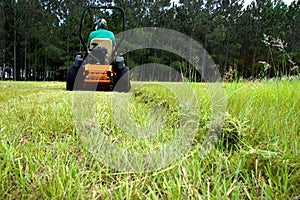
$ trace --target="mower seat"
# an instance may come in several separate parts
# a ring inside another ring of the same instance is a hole
[[[98,46],[101,47],[105,47],[107,50],[108,57],[106,58],[111,62],[112,60],[110,59],[112,59],[113,45],[111,40],[107,38],[95,38],[91,40],[90,45],[90,49],[91,49],[95,46],[91,45],[94,43],[98,43],[97,47]]]

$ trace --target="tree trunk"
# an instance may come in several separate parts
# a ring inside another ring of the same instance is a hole
[[[256,56],[256,49],[254,49],[252,60],[252,67],[254,70],[252,71],[255,71],[254,77],[257,77],[258,73],[257,69],[258,70],[259,69],[255,68]]]
[[[17,41],[16,41],[17,39],[16,34],[17,36],[16,29],[16,2],[13,3],[15,3],[14,6],[14,64],[13,77],[16,82],[16,72],[17,74],[16,66],[17,62],[16,64],[16,47]]]
[[[38,48],[37,42],[37,38],[36,41],[35,46],[36,44],[35,49],[35,63],[33,75],[34,76],[34,80],[36,81],[37,73],[37,50],[38,52],[37,46]]]
[[[24,58],[24,75],[23,73],[25,82],[27,79],[26,77],[27,73],[27,59],[26,61],[27,57],[27,46],[26,41],[27,41],[25,37],[25,42],[24,55],[25,53]]]
[[[44,67],[44,71],[43,76],[44,74],[43,80],[46,81],[46,80],[47,76],[46,78],[47,74],[47,70],[46,72],[47,68],[46,70],[47,66],[47,58],[45,54],[44,59],[45,62]]]

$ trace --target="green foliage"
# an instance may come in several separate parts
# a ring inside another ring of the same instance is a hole
[[[282,1],[254,1],[248,6],[244,8],[242,0],[228,1],[193,1],[181,0],[177,5],[169,0],[159,1],[155,0],[147,1],[117,0],[113,3],[124,8],[126,15],[126,30],[143,27],[161,27],[176,30],[191,37],[200,43],[212,57],[223,75],[227,72],[230,66],[234,67],[242,78],[260,78],[262,71],[256,63],[263,61],[270,63],[277,72],[267,71],[265,75],[270,78],[279,74],[284,75],[297,75],[299,71],[290,72],[292,68],[291,63],[299,67],[300,42],[299,1],[295,0],[288,6]],[[66,68],[72,63],[77,52],[82,50],[78,36],[79,21],[82,10],[87,4],[108,4],[113,1],[85,1],[73,0],[57,1],[23,0],[14,1],[8,0],[2,0],[0,6],[0,69],[10,71],[16,62],[16,69],[19,79],[28,80],[43,80],[47,79],[64,80]],[[126,56],[128,65],[132,68],[136,66],[155,61],[169,66],[174,62],[180,62],[184,72],[183,76],[191,77],[195,81],[200,80],[200,74],[191,73],[192,67],[179,57],[171,56],[166,52],[146,51],[135,53],[130,52]],[[285,49],[289,56],[266,48],[262,40],[265,34],[285,41]],[[100,12],[98,17],[107,18],[110,30],[117,34],[121,32],[121,21],[119,13],[113,12]],[[94,29],[92,19],[95,12],[91,11],[87,13],[84,25],[83,35],[86,40],[90,31]]]

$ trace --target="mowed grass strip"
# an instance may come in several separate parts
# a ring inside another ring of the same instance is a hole
[[[200,119],[196,139],[192,147],[183,158],[162,169],[153,172],[130,174],[116,171],[105,166],[97,159],[93,157],[82,143],[78,134],[73,120],[72,103],[72,92],[64,91],[65,83],[55,82],[0,82],[0,198],[5,199],[49,199],[203,199],[211,198],[216,199],[300,199],[300,122],[300,81],[282,82],[276,81],[263,83],[256,82],[234,83],[228,83],[224,85],[227,97],[227,113],[224,120],[224,127],[218,145],[204,158],[200,157],[201,143],[207,130],[210,119],[210,99],[207,84],[201,83],[192,84],[198,98]],[[99,103],[97,115],[99,126],[108,131],[112,141],[130,145],[129,135],[124,136],[121,129],[113,123],[109,109],[103,111],[103,107],[109,107],[111,93],[100,92],[95,95],[104,101]],[[136,100],[132,100],[136,110],[132,110],[134,116],[133,121],[146,119],[151,111],[146,103],[143,107],[141,100],[150,93],[146,92]],[[170,126],[166,126],[166,133],[170,132]],[[160,136],[165,141],[172,138]],[[140,124],[148,124],[144,120]],[[167,98],[163,97],[162,102]],[[175,116],[170,115],[170,119]]]

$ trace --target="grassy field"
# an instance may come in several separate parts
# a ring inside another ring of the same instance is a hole
[[[165,167],[152,172],[136,173],[127,173],[112,169],[104,165],[88,151],[77,131],[73,117],[72,99],[73,92],[64,91],[65,83],[55,82],[0,82],[0,199],[7,199],[295,199],[300,199],[300,81],[262,82],[226,83],[225,88],[227,99],[227,113],[224,120],[221,137],[215,147],[206,157],[199,156],[202,143],[210,121],[210,98],[206,83],[192,84],[198,100],[199,125],[196,136],[189,151],[181,158]],[[178,125],[179,110],[176,98],[169,92],[156,86],[139,88],[133,91],[130,101],[132,121],[143,126],[151,121],[152,109],[157,104],[165,113],[165,124],[162,131],[151,140],[132,141],[130,135],[124,134],[124,130],[113,122],[111,104],[112,93],[102,92],[96,93],[96,105],[98,125],[113,143],[126,145],[132,149],[151,149],[174,138],[174,131]],[[126,94],[113,94],[117,97]]]

